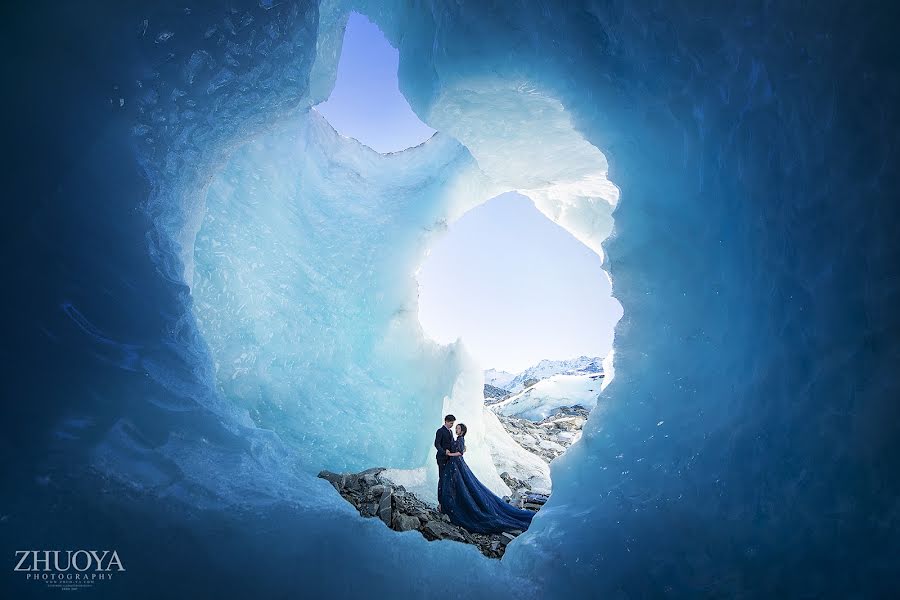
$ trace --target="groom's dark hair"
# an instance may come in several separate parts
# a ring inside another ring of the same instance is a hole
[[[451,414],[449,414],[445,416],[444,420],[445,424],[447,422],[455,422],[456,420],[455,416]]]

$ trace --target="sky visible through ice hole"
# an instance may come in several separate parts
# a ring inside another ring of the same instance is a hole
[[[601,267],[600,257],[538,211],[528,197],[512,192],[497,197],[465,214],[433,248],[417,274],[419,285],[419,317],[426,334],[444,344],[460,338],[483,367],[518,372],[544,359],[562,359],[580,356],[605,356],[612,347],[613,330],[622,310],[611,295],[609,279]],[[399,55],[376,26],[363,16],[353,13],[348,20],[335,86],[329,99],[316,107],[338,132],[383,153],[400,151],[421,144],[435,133],[415,115],[400,91],[397,73]]]

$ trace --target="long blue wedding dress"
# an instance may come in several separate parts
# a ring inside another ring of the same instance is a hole
[[[509,504],[493,493],[477,479],[467,465],[462,456],[451,457],[444,471],[444,478],[440,503],[442,511],[447,514],[451,522],[475,533],[497,533],[516,530],[525,531],[530,525],[535,512],[517,508]],[[465,452],[464,436],[453,441],[453,452]]]

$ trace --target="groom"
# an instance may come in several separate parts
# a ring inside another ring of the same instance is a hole
[[[451,414],[445,415],[444,425],[436,431],[434,445],[437,451],[436,459],[438,464],[439,473],[438,486],[438,511],[441,512],[440,500],[441,496],[444,471],[449,459],[446,451],[452,451],[453,434],[452,432],[455,421],[455,416]]]

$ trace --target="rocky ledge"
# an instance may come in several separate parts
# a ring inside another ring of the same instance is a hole
[[[397,531],[419,531],[427,540],[450,540],[475,545],[488,558],[502,558],[508,543],[520,535],[521,531],[498,534],[484,534],[472,533],[450,522],[447,515],[440,513],[400,485],[395,484],[381,474],[386,468],[380,467],[366,470],[359,473],[337,473],[322,471],[318,476],[330,482],[341,496],[349,502],[365,517],[377,517],[390,528]]]
[[[581,405],[556,408],[551,415],[537,423],[526,419],[497,414],[498,418],[511,437],[528,451],[541,457],[548,463],[562,454],[575,442],[580,439],[583,426],[589,415],[590,411]]]

